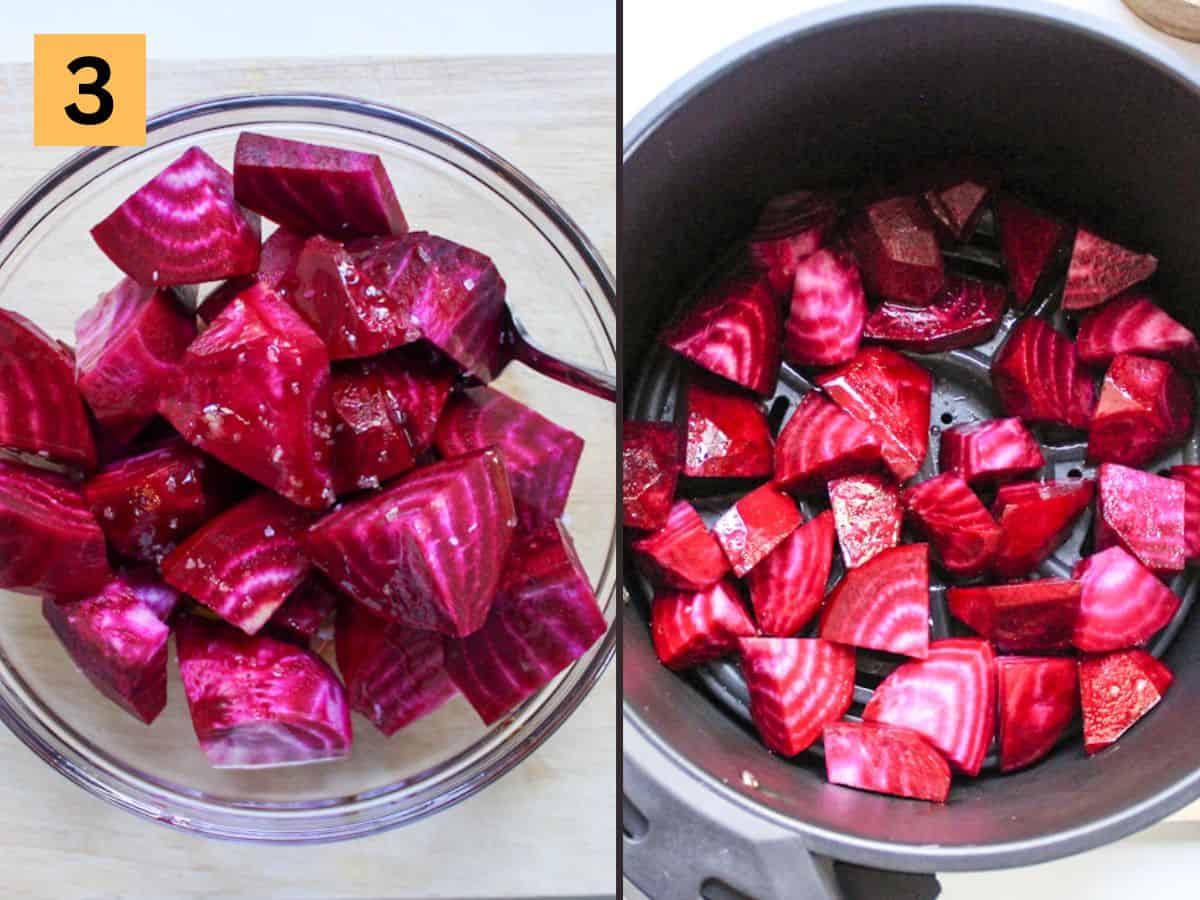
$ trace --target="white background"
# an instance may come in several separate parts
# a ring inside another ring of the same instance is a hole
[[[1200,897],[1200,822],[1175,822],[1158,826],[1134,838],[1064,860],[1022,869],[940,876],[944,900],[1060,900],[1065,897],[1083,900],[1167,900]],[[623,25],[623,118],[627,122],[662,90],[712,54],[762,28],[799,13],[831,4],[817,0],[739,0],[699,3],[694,0],[626,0]],[[1158,38],[1200,66],[1200,46],[1163,36],[1135,17],[1117,0],[1063,0],[1063,4],[1120,22],[1123,27]],[[1192,127],[1200,141],[1200,123],[1164,123],[1164,127]]]
[[[150,59],[246,58],[322,55],[444,55],[547,53],[614,53],[616,49],[616,0],[117,0],[61,0],[57,2],[8,0],[0,5],[0,62],[32,61],[32,33],[147,33]]]

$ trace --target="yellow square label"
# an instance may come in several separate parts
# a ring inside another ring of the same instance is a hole
[[[34,141],[37,146],[141,146],[146,142],[146,39],[144,34],[36,34],[34,38]]]

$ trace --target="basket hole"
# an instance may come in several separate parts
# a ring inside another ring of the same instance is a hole
[[[624,838],[632,842],[638,842],[644,839],[649,829],[649,822],[637,807],[623,793],[622,798],[622,829]]]
[[[1167,468],[1159,468],[1157,475],[1164,477],[1170,477],[1170,470]]]
[[[1073,468],[1068,471],[1068,477],[1073,479],[1077,479],[1082,477],[1082,471],[1077,468]]]
[[[948,412],[943,412],[940,417],[942,423],[947,425],[952,423],[954,419],[952,414]]]

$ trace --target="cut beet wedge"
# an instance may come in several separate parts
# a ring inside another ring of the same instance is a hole
[[[514,545],[501,587],[484,626],[466,638],[446,640],[446,667],[452,679],[486,725],[496,722],[550,682],[557,674],[583,656],[604,634],[608,626],[569,535],[559,523],[553,523],[536,532],[519,537]]]
[[[866,563],[848,571],[828,599],[820,619],[820,637],[840,643],[919,658],[927,656],[929,645],[929,581],[928,548],[925,544],[908,544],[880,552]]]
[[[815,616],[823,600],[832,562],[834,534],[834,515],[826,510],[806,524],[796,529],[747,574],[746,581],[749,588],[756,621],[764,635],[784,637],[796,634]]]
[[[721,579],[730,571],[729,561],[719,543],[691,504],[683,499],[673,505],[663,526],[638,540],[632,545],[639,568],[647,578],[657,585],[683,590],[699,590],[709,586]]]
[[[165,707],[167,696],[166,673],[169,629],[150,607],[142,603],[122,580],[114,579],[97,593],[83,598],[59,603],[48,597],[42,601],[43,615],[79,669],[103,695],[143,722],[150,724]]]
[[[437,633],[412,629],[377,618],[359,603],[343,600],[339,606],[336,620],[335,645],[337,664],[343,679],[350,708],[364,716],[382,733],[389,736],[440,708],[458,692],[446,671],[443,637]]]
[[[359,498],[340,506],[309,528],[308,547],[312,560],[340,590],[385,618],[412,627],[464,637],[482,626],[497,590],[513,536],[516,515],[501,454],[491,448],[430,465],[410,473],[380,493]]]
[[[683,456],[683,474],[692,478],[768,478],[773,472],[773,448],[766,415],[758,399],[743,390],[721,384],[711,378],[693,378],[688,382],[678,403],[677,416],[684,439]]]
[[[277,608],[268,621],[266,628],[273,633],[290,638],[306,645],[333,614],[339,603],[339,596],[322,576],[311,573],[308,578],[290,594],[281,606]]]
[[[157,564],[198,528],[230,505],[240,491],[242,479],[219,463],[178,438],[172,438],[152,450],[112,463],[83,484],[83,497],[105,536],[115,549],[127,557]]]
[[[703,296],[664,332],[662,339],[666,345],[703,368],[761,395],[772,394],[779,376],[782,317],[778,297],[765,274],[746,271],[734,275]]]
[[[1082,593],[1080,617],[1074,631],[1073,644],[1082,651],[1096,653],[1141,646],[1168,624],[1180,608],[1181,599],[1149,570],[1121,547],[1115,546],[1078,561],[1072,576],[1081,584]]]
[[[1119,354],[1128,353],[1167,360],[1189,374],[1200,374],[1200,344],[1194,334],[1156,305],[1146,293],[1131,292],[1087,313],[1081,320],[1076,340],[1080,359],[1089,366],[1106,367]]]
[[[1090,480],[1072,480],[1068,481],[1022,482],[1000,487],[991,511],[1001,528],[1002,536],[991,566],[993,573],[1003,578],[1018,578],[1029,574],[1044,562],[1067,540],[1078,518],[1090,504],[1094,494],[1095,484]]]
[[[1002,286],[948,274],[944,290],[927,306],[918,307],[886,301],[878,305],[866,320],[862,335],[864,340],[888,345],[900,349],[923,353],[933,353],[973,346],[989,340],[998,331],[1008,298]]]
[[[1002,193],[997,197],[996,210],[1002,250],[1008,273],[1009,286],[1016,306],[1021,309],[1027,306],[1042,275],[1071,232],[1070,225],[1023,203],[1010,195]]]
[[[857,256],[865,285],[873,295],[889,300],[920,306],[927,305],[933,301],[945,285],[943,260],[936,236],[935,222],[919,198],[904,196],[882,200],[866,208],[850,225],[849,236]]]
[[[457,376],[455,368],[431,347],[420,342],[375,358],[340,363],[333,368],[331,382],[334,454],[334,491],[340,495],[376,487],[413,467],[422,453],[429,449]]]
[[[304,530],[312,520],[312,514],[270,493],[260,492],[211,520],[162,560],[163,576],[168,583],[204,604],[230,623],[251,635],[259,631],[288,597],[307,577],[311,568],[304,546]]]
[[[207,294],[196,310],[196,318],[201,330],[206,329],[229,303],[256,281],[260,282],[286,298],[291,281],[295,263],[306,242],[306,237],[279,228],[263,244],[258,272],[252,275],[234,277],[223,282]]]
[[[882,448],[883,434],[873,426],[849,414],[814,390],[805,395],[780,433],[775,450],[775,481],[780,487],[801,494],[819,492],[830,479],[874,472],[883,466]]]
[[[849,253],[836,247],[819,250],[796,264],[788,317],[785,325],[783,355],[787,361],[799,366],[831,366],[848,362],[858,351],[867,312],[866,300],[857,265]]]
[[[1027,422],[1062,425],[1077,429],[1088,429],[1095,402],[1095,387],[1091,375],[1079,360],[1074,342],[1043,320],[1035,317],[1026,317],[1017,322],[993,362],[991,373],[992,385],[1005,415],[1019,417]]]
[[[184,599],[179,591],[164,582],[156,568],[143,565],[122,566],[115,579],[120,581],[136,599],[149,608],[161,622],[169,622]]]
[[[195,733],[210,764],[217,768],[261,768],[336,760],[349,756],[352,740],[350,712],[344,688],[334,672],[320,657],[291,643],[261,635],[249,636],[223,623],[188,616],[177,627],[177,648],[180,672]]]
[[[882,347],[865,347],[847,364],[817,377],[817,382],[834,402],[852,415],[877,428],[883,438],[882,448],[885,463],[900,482],[915,476],[923,463],[928,447],[932,376],[922,367],[892,350]]]
[[[1131,649],[1083,659],[1079,663],[1079,683],[1083,719],[1084,747],[1087,754],[1094,754],[1111,745],[1159,703],[1175,678],[1167,666],[1142,649]]]
[[[468,389],[449,401],[438,423],[434,443],[442,458],[451,458],[489,447],[501,450],[521,530],[532,531],[552,523],[563,514],[584,444],[578,435],[556,424],[515,399],[488,387]]]
[[[191,443],[302,507],[321,509],[333,504],[329,357],[318,337],[282,299],[258,283],[238,296],[185,352],[173,389],[164,391],[159,411]]]
[[[90,231],[99,247],[124,273],[141,284],[158,287],[195,284],[255,273],[260,263],[261,238],[259,217],[242,208],[235,198],[233,177],[202,150],[195,146],[123,202],[115,211]]]
[[[58,598],[81,597],[98,591],[110,578],[104,536],[76,487],[60,476],[0,461],[0,587],[28,589]]]
[[[973,587],[952,587],[947,592],[947,603],[952,614],[982,636],[992,641],[999,651],[1013,652],[1061,650],[1070,646],[1080,618],[1081,588],[1077,581],[1051,578],[1014,584]]]
[[[796,269],[800,262],[822,248],[833,231],[839,212],[837,201],[828,194],[802,190],[772,198],[765,206],[750,237],[749,254],[755,264],[766,271],[772,287],[778,295],[785,296],[792,290]]]
[[[984,211],[985,206],[993,191],[998,176],[981,165],[965,162],[947,167],[944,171],[934,173],[930,187],[925,190],[922,196],[930,212],[937,221],[943,233],[952,241],[964,241],[972,235]]]
[[[908,729],[863,722],[840,722],[827,725],[823,734],[827,778],[832,783],[884,794],[941,803],[947,799],[951,783],[951,771],[945,759],[923,736]]]
[[[850,707],[854,694],[855,651],[851,648],[819,639],[779,638],[743,638],[738,641],[742,672],[745,679],[753,721],[767,747],[780,755],[793,756],[808,748],[820,737],[826,725],[840,720]]]
[[[1183,445],[1191,435],[1195,395],[1191,380],[1180,374],[1166,361],[1121,353],[1114,358],[1107,371],[1092,420],[1088,445],[1088,462],[1113,462],[1136,467],[1149,463],[1169,450]]]
[[[75,382],[74,362],[71,353],[28,319],[12,311],[0,309],[0,449],[33,456],[71,468],[86,471],[94,470],[97,460],[96,449],[82,398]]]
[[[303,234],[322,234],[342,240],[358,236],[397,235],[407,232],[405,218],[381,159],[377,155],[246,132],[240,133],[235,154],[234,184],[238,201],[288,230]]]
[[[912,729],[927,738],[947,759],[954,768],[969,775],[978,775],[995,731],[995,667],[993,651],[986,639],[956,638],[931,642],[926,659],[906,662],[894,670],[875,690],[863,713],[863,720]]]
[[[956,473],[972,486],[990,486],[1034,473],[1044,465],[1045,461],[1037,440],[1019,418],[1003,418],[955,426],[942,432],[939,450],[939,471]]]
[[[1139,254],[1113,242],[1106,240],[1083,228],[1079,228],[1076,234],[1062,300],[1063,308],[1067,310],[1087,309],[1098,305],[1150,277],[1157,270],[1157,258],[1148,254]]]
[[[1102,464],[1098,471],[1098,494],[1095,530],[1095,549],[1099,551],[1114,546],[1121,546],[1148,568],[1162,576],[1182,571],[1186,560],[1184,485],[1178,481],[1116,464]]]
[[[145,287],[126,277],[76,321],[76,372],[79,388],[98,423],[117,441],[130,442],[155,415],[163,385],[169,383],[184,352],[197,333],[194,317],[171,290]]]
[[[1001,543],[1001,528],[966,482],[956,474],[947,472],[907,489],[901,497],[913,524],[929,541],[939,562],[948,572],[961,577],[974,577],[988,570]]]
[[[739,638],[755,636],[756,630],[746,610],[739,589],[733,581],[726,579],[698,592],[661,591],[656,594],[651,607],[651,634],[658,658],[668,669],[681,670],[731,654],[736,651]]]
[[[1066,733],[1079,709],[1077,665],[1074,659],[1055,657],[1027,657],[1003,656],[996,659],[1000,768],[1005,772],[1025,767],[1045,757]]]
[[[1200,558],[1200,465],[1177,465],[1170,468],[1170,478],[1182,482],[1185,492],[1185,554],[1188,562],[1193,562]]]
[[[879,553],[899,544],[903,513],[899,490],[891,479],[883,475],[862,475],[831,481],[828,486],[829,499],[836,526],[839,545],[847,568],[860,566]]]
[[[772,484],[766,484],[744,496],[715,523],[713,533],[724,551],[736,575],[741,578],[754,568],[798,527],[804,518],[792,500]]]
[[[678,430],[672,423],[624,421],[622,425],[622,494],[623,524],[628,527],[650,530],[658,528],[665,523],[671,507],[682,465]]]

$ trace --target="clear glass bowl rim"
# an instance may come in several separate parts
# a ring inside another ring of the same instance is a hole
[[[599,582],[599,597],[610,626],[578,675],[534,696],[513,714],[526,713],[519,727],[501,740],[495,740],[495,728],[471,747],[418,776],[362,794],[330,801],[275,803],[216,801],[203,795],[174,791],[155,780],[142,778],[102,754],[95,755],[64,739],[25,707],[21,680],[0,679],[0,720],[38,757],[87,792],[132,813],[182,831],[222,839],[283,844],[331,842],[365,836],[412,823],[457,804],[503,776],[536,750],[567,720],[603,675],[616,653],[616,531],[615,527]],[[231,113],[293,109],[328,111],[409,131],[457,152],[512,194],[500,196],[528,218],[513,200],[513,195],[546,220],[614,312],[616,308],[616,286],[608,265],[576,223],[544,190],[509,162],[460,132],[430,118],[401,109],[345,95],[306,92],[245,94],[214,98],[179,106],[147,118],[147,137],[169,127]],[[90,168],[114,154],[137,155],[143,148],[89,147],[65,159],[0,216],[0,269],[39,222],[38,208],[51,194],[88,174]],[[487,749],[469,765],[426,784],[424,780],[484,744]],[[608,348],[616,352],[615,333],[595,309]],[[371,132],[378,138],[395,141],[398,137]],[[561,257],[564,247],[554,244]]]

